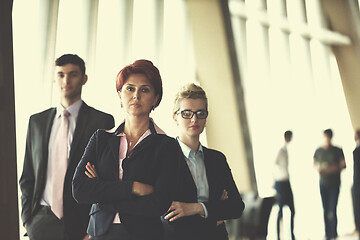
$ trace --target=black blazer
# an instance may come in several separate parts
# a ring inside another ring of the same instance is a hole
[[[216,222],[220,220],[239,218],[244,210],[244,204],[233,179],[231,172],[225,157],[221,152],[203,147],[206,172],[209,188],[209,200],[204,203],[208,212],[208,218],[204,218],[199,215],[184,217],[174,221],[170,222],[161,217],[165,228],[165,239],[170,240],[191,240],[228,239],[226,230],[224,224],[217,227]],[[186,161],[182,152],[179,155],[179,164],[177,176],[177,183],[174,189],[173,200],[188,203],[192,203],[197,202],[197,189]],[[220,200],[224,189],[228,191],[228,200]]]
[[[120,219],[126,230],[136,239],[154,239],[158,240],[163,238],[163,229],[160,216],[166,212],[171,204],[171,190],[175,184],[176,179],[174,173],[176,170],[179,151],[176,140],[165,135],[156,133],[152,122],[150,122],[150,129],[152,133],[134,148],[127,158],[123,160],[122,166],[124,170],[123,179],[119,181],[119,152],[120,138],[118,134],[123,131],[124,123],[113,133],[99,130],[94,134],[90,140],[83,157],[76,170],[73,181],[73,193],[76,200],[81,203],[91,203],[93,204],[90,214],[90,220],[88,228],[88,233],[92,236],[99,236],[104,234],[108,230],[112,223],[116,213],[120,212]],[[134,180],[154,186],[154,192],[146,196],[138,197],[132,194],[132,184]],[[96,179],[90,179],[85,174],[87,161],[94,165],[99,177]]]
[[[19,182],[22,193],[21,199],[22,205],[21,218],[24,223],[28,222],[39,210],[40,204],[45,186],[48,158],[48,145],[53,122],[56,112],[56,108],[51,108],[40,113],[31,116],[29,122],[26,143],[25,155],[22,175]],[[76,167],[81,158],[87,143],[92,134],[99,128],[109,129],[114,126],[114,120],[111,115],[101,112],[89,106],[83,102],[79,112],[70,152],[69,163],[64,182],[63,201],[65,232],[69,239],[82,239],[86,233],[86,227],[89,219],[88,214],[90,207],[88,204],[77,204],[72,196],[71,181]]]

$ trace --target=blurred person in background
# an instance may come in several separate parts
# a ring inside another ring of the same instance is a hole
[[[355,226],[356,227],[355,234],[359,236],[360,224],[360,130],[355,131],[355,137],[356,147],[353,152],[353,159],[354,163],[353,168],[353,178],[352,195],[354,212]]]
[[[337,230],[337,206],[339,194],[341,179],[341,172],[346,166],[343,150],[341,148],[337,147],[332,144],[333,132],[330,128],[323,131],[324,137],[324,142],[323,146],[319,147],[316,151],[314,155],[314,167],[318,172],[320,176],[320,191],[324,213],[324,218],[326,239],[336,239],[338,235]]]
[[[289,164],[288,145],[292,141],[293,133],[290,131],[286,131],[284,134],[284,138],[285,142],[283,146],[279,151],[275,163],[275,170],[274,175],[275,185],[275,189],[277,193],[277,201],[279,206],[279,210],[277,220],[277,232],[278,240],[280,240],[280,229],[281,221],[283,218],[283,207],[288,206],[290,210],[291,214],[290,224],[291,230],[291,239],[293,240],[295,239],[294,230],[294,218],[295,212],[293,194],[291,186],[289,179],[289,172],[288,168]]]

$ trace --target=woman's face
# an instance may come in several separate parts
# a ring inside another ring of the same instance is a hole
[[[118,93],[122,104],[128,115],[139,116],[149,115],[152,108],[156,103],[159,97],[155,95],[155,91],[153,86],[152,86],[147,78],[144,74],[131,74],[128,78],[126,82]]]
[[[188,119],[183,118],[180,111],[189,110],[193,112],[206,111],[207,111],[206,104],[204,100],[200,99],[183,99],[180,103],[180,109],[177,114],[174,114],[174,121],[176,122],[180,129],[180,137],[199,137],[199,135],[203,132],[206,122],[206,118],[204,119],[199,119],[197,115],[193,114],[192,118]]]

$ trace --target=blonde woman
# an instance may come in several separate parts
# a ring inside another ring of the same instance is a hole
[[[224,155],[218,151],[204,147],[199,140],[200,134],[203,132],[208,114],[208,106],[206,94],[202,88],[194,84],[190,84],[183,87],[176,95],[173,118],[179,129],[179,135],[177,138],[181,151],[176,184],[172,204],[167,213],[162,218],[165,230],[165,239],[169,240],[178,239],[196,240],[203,239],[228,239],[227,234],[223,220],[237,218],[241,216],[244,208],[244,204],[233,179],[231,172]]]

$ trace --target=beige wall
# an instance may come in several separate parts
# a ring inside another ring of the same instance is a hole
[[[348,46],[333,46],[333,50],[337,60],[342,81],[344,93],[347,101],[348,108],[354,130],[360,128],[360,51],[359,30],[360,26],[359,11],[353,1],[349,0],[323,0],[323,3],[326,15],[330,25],[333,30],[341,33],[350,37],[352,41],[352,44]]]
[[[244,135],[241,126],[241,122],[238,107],[239,104],[237,99],[233,73],[228,47],[228,41],[224,26],[224,20],[221,6],[219,0],[187,0],[188,17],[191,27],[195,52],[197,76],[198,79],[206,91],[209,99],[209,116],[206,128],[207,139],[209,147],[222,151],[226,156],[235,180],[240,192],[245,192],[251,190],[255,183],[251,179],[251,175],[250,171],[253,171],[253,167],[249,167],[247,155],[245,149]]]

